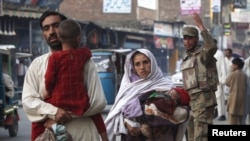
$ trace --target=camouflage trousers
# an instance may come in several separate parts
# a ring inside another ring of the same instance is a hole
[[[195,110],[196,111],[192,111],[192,114],[189,122],[188,131],[188,141],[207,141],[208,139],[208,124],[213,124],[214,110],[215,106],[210,106],[208,107],[207,107]]]

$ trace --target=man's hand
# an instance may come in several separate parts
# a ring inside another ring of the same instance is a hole
[[[56,123],[64,124],[65,123],[71,119],[72,117],[71,118],[71,113],[69,111],[65,111],[65,110],[59,108],[55,116],[55,119]]]
[[[194,20],[197,26],[200,30],[201,31],[205,30],[205,28],[201,19],[199,15],[200,14],[194,13],[193,12],[192,17]]]
[[[47,129],[48,128],[52,129],[52,125],[56,123],[53,119],[49,119],[49,118],[45,121],[44,125]]]

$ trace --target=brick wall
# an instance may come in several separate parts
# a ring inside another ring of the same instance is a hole
[[[190,16],[183,16],[179,13],[181,13],[180,4],[180,0],[159,0],[159,7],[160,11],[159,12],[160,20],[165,21],[175,21],[177,20],[184,21],[188,24],[195,24]],[[200,15],[204,23],[204,25],[208,28],[210,28],[211,24],[209,23],[211,22],[209,17],[208,17],[210,13],[209,14],[210,0],[201,0],[201,13]]]
[[[143,8],[137,7],[137,2],[136,0],[132,0],[132,12],[128,14],[124,14],[104,13],[102,12],[103,6],[103,0],[64,0],[61,4],[59,8],[59,11],[63,13],[67,16],[73,19],[76,19],[82,21],[93,21],[101,23],[105,23],[107,25],[114,25],[121,24],[119,25],[127,24],[140,21],[144,22],[146,24],[152,24],[153,20],[157,19],[157,11],[152,10]],[[182,21],[184,21],[188,24],[194,24],[190,16],[181,16],[180,13],[180,0],[159,0],[159,20],[164,21],[175,21],[178,19]],[[202,6],[201,10],[201,14],[202,20],[203,20],[206,27],[210,28],[210,18],[208,17],[210,13],[209,14],[210,1],[208,0],[201,0]]]
[[[130,21],[128,20],[136,21],[136,6],[137,2],[134,0],[132,0],[132,12],[128,14],[125,14],[103,13],[103,1],[101,0],[64,0],[61,4],[59,8],[59,11],[63,13],[69,17],[75,19],[77,19],[81,21],[86,21],[105,22],[110,22],[111,25],[115,23],[112,22]]]

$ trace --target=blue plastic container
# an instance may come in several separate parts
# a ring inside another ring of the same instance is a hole
[[[112,62],[112,57],[113,53],[111,52],[93,52],[92,55],[93,55],[92,58],[94,61],[96,65],[97,69],[102,85],[107,102],[108,105],[114,104],[114,102],[117,90],[117,80],[116,75],[117,77],[116,70],[113,60]]]
[[[99,72],[99,74],[103,88],[108,105],[109,104],[113,104],[115,99],[116,91],[116,85],[115,74],[113,73],[107,73]]]

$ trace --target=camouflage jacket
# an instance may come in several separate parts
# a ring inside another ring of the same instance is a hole
[[[203,91],[206,91],[211,90],[216,91],[218,82],[218,76],[216,66],[216,60],[214,57],[215,52],[216,54],[217,48],[217,47],[213,39],[206,29],[205,30],[201,32],[201,34],[204,40],[204,45],[203,47],[199,46],[195,47],[194,51],[186,51],[187,55],[184,57],[182,65],[182,69],[183,77],[184,87],[188,92],[189,94],[196,93]]]

